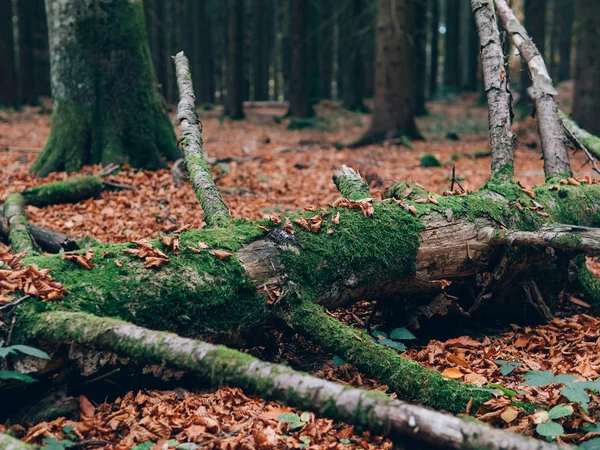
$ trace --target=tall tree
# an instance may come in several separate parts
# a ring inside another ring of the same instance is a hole
[[[308,55],[307,26],[308,0],[289,0],[287,6],[289,9],[289,27],[291,59],[289,78],[289,108],[288,115],[294,118],[306,118],[312,116],[314,113],[308,94],[308,82],[307,63]]]
[[[560,30],[558,47],[559,57],[558,80],[561,81],[567,80],[571,78],[571,54],[573,38],[573,24],[575,20],[575,2],[572,0],[557,0],[560,6],[560,10],[558,16]]]
[[[18,73],[19,95],[21,102],[28,104],[34,105],[38,103],[38,97],[36,88],[34,48],[34,16],[31,12],[30,8],[31,4],[28,0],[17,0],[18,40]]]
[[[2,1],[0,4],[0,61],[3,61],[0,65],[0,105],[7,105],[16,106],[18,103],[18,98],[16,74],[15,59],[15,49],[13,33],[13,22],[12,1]]]
[[[445,87],[449,90],[455,92],[459,91],[461,86],[460,39],[460,17],[461,5],[465,2],[462,0],[446,0],[445,7],[445,24],[446,30],[444,42],[444,65],[443,82]],[[466,7],[466,5],[461,6]]]
[[[115,0],[100,2],[93,0],[71,0],[70,2],[48,1],[47,6],[51,62],[53,99],[54,103],[51,133],[44,149],[31,168],[40,177],[56,170],[76,171],[84,164],[130,163],[134,167],[158,168],[165,167],[165,161],[179,158],[181,154],[177,147],[173,129],[158,92],[147,37],[141,0]]]
[[[344,55],[340,59],[341,65],[337,68],[340,72],[342,84],[341,95],[342,103],[344,107],[350,110],[360,111],[365,109],[364,100],[364,82],[363,84],[364,71],[361,32],[365,23],[365,15],[364,0],[349,0],[344,3],[339,19],[340,40],[338,51]]]
[[[322,98],[328,99],[332,98],[333,57],[333,26],[332,22],[333,18],[333,2],[330,0],[320,0],[319,5],[319,19],[320,25],[318,30],[319,36],[319,53],[318,53],[320,77],[320,92]]]
[[[546,23],[546,0],[525,0],[524,5],[524,28],[528,31],[529,35],[541,54],[545,55]],[[521,95],[519,103],[523,104],[528,102],[527,89],[530,85],[531,76],[524,62],[521,74]]]
[[[593,134],[600,135],[600,85],[600,30],[600,0],[577,0],[577,10],[579,26],[578,30],[574,97],[573,106],[573,117],[581,127]]]
[[[228,79],[227,88],[226,114],[233,119],[241,119],[244,117],[243,106],[244,75],[243,71],[244,59],[244,29],[243,25],[244,5],[244,0],[229,0],[228,7],[228,30],[227,79]]]
[[[382,139],[405,136],[416,138],[421,137],[416,125],[414,116],[415,102],[415,48],[411,38],[414,32],[415,18],[413,0],[379,0],[379,4],[377,27],[377,51],[375,75],[375,98],[373,115],[371,124],[367,132],[352,145],[356,146],[366,145]]]
[[[460,39],[461,69],[461,89],[466,91],[475,92],[479,86],[478,79],[479,57],[479,41],[474,16],[469,7],[461,7],[461,15],[460,19],[461,23],[460,30],[461,39]]]
[[[429,66],[429,97],[430,99],[435,97],[437,91],[438,79],[439,55],[439,23],[440,21],[439,0],[430,0],[430,32],[431,48]]]
[[[214,103],[216,87],[215,84],[215,56],[212,35],[212,24],[207,9],[207,0],[192,0],[191,13],[190,15],[192,19],[191,34],[192,75],[196,94],[196,99],[198,103],[203,104]]]
[[[270,58],[269,45],[271,33],[270,28],[272,9],[271,0],[254,0],[254,18],[255,20],[253,46],[253,82],[254,100],[268,100],[269,94],[269,74]]]
[[[39,96],[51,96],[50,73],[48,33],[47,22],[45,10],[45,4],[44,0],[33,0],[32,8],[33,22],[34,26],[33,31],[34,65],[34,72],[36,91]]]
[[[416,20],[415,29],[415,33],[413,39],[416,51],[415,78],[416,87],[415,98],[415,115],[420,116],[427,114],[425,102],[426,80],[426,69],[427,57],[426,53],[427,37],[427,0],[415,0],[415,16]]]

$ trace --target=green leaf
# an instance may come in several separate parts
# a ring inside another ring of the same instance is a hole
[[[347,445],[351,443],[351,441],[347,439],[340,439],[339,442],[343,444]]]
[[[548,371],[531,371],[524,374],[525,381],[520,384],[523,386],[547,386],[551,384],[554,378],[553,372]]]
[[[569,386],[574,387],[576,386],[581,388],[588,389],[598,392],[600,392],[600,379],[596,379],[598,380],[590,381],[582,381],[575,383],[573,383]]]
[[[311,441],[310,437],[306,436],[301,436],[300,435],[299,440],[305,444],[309,444]]]
[[[73,431],[74,430],[74,426],[72,425],[67,425],[63,427],[63,431],[66,433],[69,433]]]
[[[12,347],[0,347],[0,358],[5,358],[12,353],[14,353]]]
[[[405,328],[397,328],[393,330],[392,330],[390,334],[390,338],[394,340],[412,340],[417,339],[410,331]]]
[[[333,362],[335,366],[342,366],[346,364],[346,361],[342,359],[342,358],[337,355],[336,354],[333,358]]]
[[[587,412],[587,406],[590,400],[588,393],[584,389],[580,387],[575,387],[580,383],[574,383],[573,385],[561,387],[559,390],[569,401],[574,402],[580,403]]]
[[[176,447],[180,444],[179,443],[176,439],[171,439],[167,441],[166,440],[165,444],[170,447]]]
[[[14,345],[10,348],[21,353],[27,355],[34,357],[48,360],[52,358],[45,352],[36,348],[24,345]]]
[[[586,432],[589,432],[600,433],[600,424],[594,424],[588,423],[584,425],[583,428]]]
[[[196,450],[200,448],[201,447],[193,443],[184,443],[177,446],[176,449],[181,450]]]
[[[376,330],[371,333],[374,338],[379,339],[380,335],[383,338],[387,339],[388,337],[388,336],[385,332]]]
[[[511,398],[516,396],[517,395],[516,392],[513,391],[502,386],[492,383],[488,383],[487,386],[494,388],[497,390],[499,390],[506,395]]]
[[[150,450],[154,444],[153,442],[144,442],[146,443],[139,444],[135,446],[131,447],[131,450]]]
[[[600,450],[600,438],[594,438],[579,445],[577,448],[583,450]]]
[[[549,422],[538,424],[536,428],[536,432],[540,435],[546,437],[556,437],[561,436],[565,433],[563,427],[559,424],[550,420]]]
[[[508,362],[504,360],[500,359],[496,360],[493,362],[498,365],[504,365],[508,364]]]
[[[298,422],[294,422],[289,425],[289,429],[291,430],[301,428],[305,425],[305,422],[299,421]]]
[[[515,367],[509,364],[505,364],[507,365],[502,365],[499,370],[500,370],[501,374],[505,376],[509,375],[510,373],[514,371]]]
[[[309,421],[311,416],[309,412],[303,412],[300,417],[300,420],[304,422],[308,422]]]
[[[378,341],[380,344],[388,347],[393,348],[399,351],[405,351],[406,347],[403,343],[394,341],[389,339],[382,339]]]
[[[556,419],[568,416],[572,414],[573,414],[574,410],[570,405],[564,404],[559,404],[551,409],[548,413],[548,417],[551,419]]]
[[[14,371],[0,371],[0,379],[11,379],[21,381],[27,383],[32,383],[37,382],[37,380],[29,375]]]
[[[556,383],[566,384],[567,383],[571,383],[578,380],[577,376],[565,374],[563,374],[555,376],[554,381]]]
[[[292,413],[283,413],[278,416],[277,415],[277,420],[289,423],[292,423],[301,421],[300,417],[296,414]]]

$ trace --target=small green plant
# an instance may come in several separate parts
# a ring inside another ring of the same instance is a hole
[[[6,359],[10,355],[22,354],[43,359],[50,359],[50,356],[44,351],[25,345],[13,345],[6,347],[0,347],[0,358]],[[32,383],[37,381],[33,377],[16,371],[4,370],[0,370],[0,379],[10,379],[28,383]]]
[[[298,429],[304,427],[310,420],[311,415],[307,412],[303,412],[300,416],[294,413],[286,413],[280,414],[277,418],[277,420],[285,422],[290,424],[288,429],[290,430]]]
[[[440,161],[436,156],[431,153],[426,153],[428,154],[423,155],[420,160],[420,166],[423,167],[427,168],[432,167],[441,167],[442,165]]]
[[[344,359],[337,355],[334,355],[333,360],[334,366],[338,367],[342,366],[346,364],[346,362]]]
[[[389,337],[385,332],[381,331],[373,331],[372,336],[376,339],[379,344],[389,347],[393,348],[399,351],[405,351],[406,347],[403,343],[398,341],[407,340],[412,340],[417,338],[412,333],[405,328],[396,328],[390,333]]]
[[[540,435],[550,440],[555,437],[561,436],[564,434],[564,430],[561,424],[554,422],[554,419],[570,416],[574,411],[572,406],[565,404],[560,404],[547,411],[541,411],[536,414],[536,421],[539,422],[536,428],[536,432]]]
[[[47,450],[65,450],[76,446],[75,440],[76,436],[73,431],[74,431],[74,426],[68,425],[62,428],[66,438],[59,441],[54,437],[50,437],[44,438],[42,442],[45,444],[44,449]]]
[[[566,374],[556,375],[549,371],[532,371],[524,374],[525,381],[520,385],[525,386],[536,386],[540,387],[547,386],[551,384],[561,384],[564,386],[558,389],[569,401],[579,403],[584,411],[588,412],[588,406],[590,401],[590,397],[588,391],[600,392],[600,378],[593,381],[581,381],[575,376]]]
[[[581,444],[577,447],[577,449],[582,450],[600,450],[600,437],[599,437],[592,439],[585,442]]]
[[[510,362],[500,359],[494,361],[495,364],[497,364],[502,375],[506,376],[513,372],[517,367],[521,367],[521,364],[518,362]]]

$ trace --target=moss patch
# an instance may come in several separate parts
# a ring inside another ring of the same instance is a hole
[[[92,197],[97,198],[100,196],[102,188],[102,182],[97,176],[76,176],[62,181],[35,186],[25,190],[22,194],[28,204],[38,207],[44,207],[50,205],[65,203],[75,203]]]

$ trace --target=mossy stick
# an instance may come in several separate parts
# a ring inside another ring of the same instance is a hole
[[[600,160],[600,138],[579,127],[575,121],[566,114],[559,110],[559,114],[565,128],[596,158]]]
[[[7,220],[9,229],[8,238],[14,253],[29,253],[30,255],[38,253],[38,249],[31,236],[28,222],[25,210],[25,201],[22,195],[18,193],[10,193],[5,201],[3,208],[3,213]]]
[[[178,118],[180,130],[180,140],[184,155],[185,164],[194,190],[204,212],[206,225],[211,227],[228,225],[231,220],[228,208],[224,202],[216,185],[204,156],[203,150],[202,131],[200,127],[195,105],[195,97],[192,83],[189,62],[182,51],[174,57],[180,100],[178,106]]]
[[[334,171],[333,180],[341,195],[349,200],[359,200],[372,197],[370,191],[368,184],[364,181],[359,173],[353,169],[345,165],[343,165],[341,169]]]
[[[41,339],[61,342],[68,341],[114,352],[144,362],[163,364],[194,374],[214,385],[236,386],[266,399],[280,402],[336,420],[340,420],[375,433],[386,434],[393,438],[407,438],[455,449],[473,449],[477,448],[500,449],[512,448],[527,449],[550,449],[556,446],[519,435],[495,429],[483,424],[467,421],[418,406],[391,399],[381,392],[357,389],[313,377],[280,365],[264,362],[244,353],[224,347],[182,337],[169,333],[150,330],[117,320],[78,313],[52,312],[39,315],[24,324],[25,331],[29,336]]]
[[[67,203],[75,203],[92,198],[97,198],[101,195],[102,187],[102,182],[99,177],[88,175],[90,176],[75,176],[62,181],[35,186],[25,189],[22,194],[27,204],[38,207],[43,207],[51,205]]]

